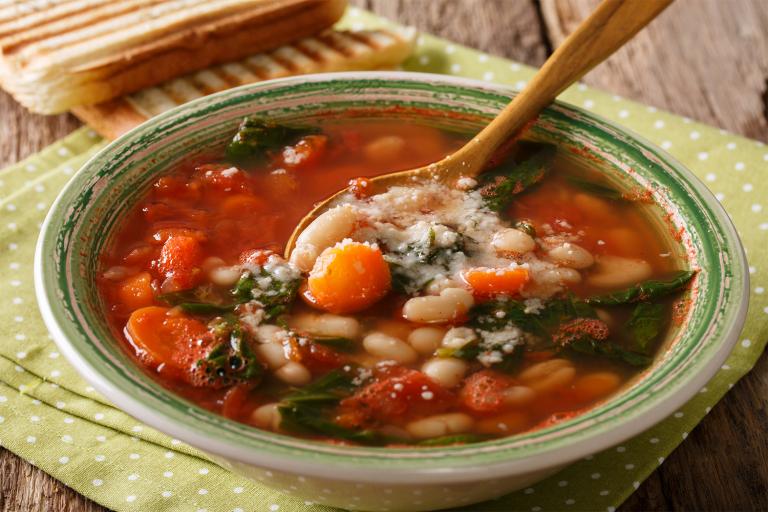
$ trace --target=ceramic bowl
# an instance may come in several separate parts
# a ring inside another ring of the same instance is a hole
[[[94,387],[134,417],[206,452],[225,467],[272,486],[323,504],[363,510],[432,510],[491,499],[542,479],[571,462],[625,440],[665,418],[697,392],[722,364],[738,337],[747,309],[747,274],[744,253],[730,220],[711,193],[688,171],[666,153],[619,126],[562,102],[548,108],[531,130],[533,138],[555,142],[620,185],[637,184],[648,189],[658,205],[647,213],[665,231],[676,235],[669,242],[700,271],[694,281],[688,313],[680,327],[671,333],[657,362],[616,396],[579,416],[545,428],[509,438],[462,446],[422,449],[398,449],[334,446],[258,430],[206,411],[162,388],[133,363],[109,328],[95,284],[100,254],[114,229],[154,180],[178,161],[206,148],[223,146],[243,116],[257,113],[280,121],[322,116],[355,115],[402,118],[403,122],[428,117],[434,124],[453,129],[475,130],[507,104],[513,92],[484,83],[436,75],[388,72],[311,75],[249,85],[203,98],[156,117],[103,148],[74,177],[55,202],[43,226],[35,261],[36,294],[46,323],[62,352]]]

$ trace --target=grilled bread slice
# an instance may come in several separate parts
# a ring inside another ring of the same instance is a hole
[[[383,69],[396,67],[412,52],[416,33],[412,30],[379,29],[375,30],[347,31],[327,30],[315,36],[302,39],[290,45],[285,45],[270,52],[253,55],[239,61],[232,62],[195,72],[102,104],[76,107],[72,110],[77,116],[107,138],[115,138],[149,118],[191,100],[236,86],[263,80],[310,73],[338,71]]]
[[[231,61],[308,36],[330,26],[343,14],[347,0],[42,0],[8,0],[0,4],[0,84],[28,109],[41,113],[57,113],[78,105],[99,103],[212,65]]]

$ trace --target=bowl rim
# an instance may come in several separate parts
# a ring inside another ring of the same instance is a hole
[[[558,100],[557,106],[577,113],[601,125],[625,134],[641,147],[662,160],[699,194],[722,229],[734,252],[733,265],[739,270],[736,281],[741,285],[741,295],[738,307],[729,320],[730,324],[720,335],[719,347],[708,358],[688,374],[686,382],[677,382],[648,411],[630,411],[614,424],[599,428],[585,427],[586,432],[592,432],[557,449],[546,448],[547,441],[527,455],[470,466],[450,467],[418,467],[418,459],[409,459],[409,465],[403,464],[396,468],[364,466],[358,463],[359,455],[334,455],[333,477],[345,480],[398,483],[437,483],[473,480],[541,470],[561,465],[612,446],[638,434],[662,420],[690,399],[712,377],[734,347],[746,318],[749,295],[749,278],[744,251],[735,228],[726,212],[712,194],[697,177],[670,155],[634,132],[592,113]],[[54,312],[58,306],[55,295],[47,289],[46,275],[53,271],[44,265],[45,254],[53,248],[48,236],[55,223],[57,212],[66,207],[65,200],[78,181],[73,177],[56,198],[42,226],[34,257],[34,282],[38,303],[45,323],[61,351],[86,380],[121,409],[158,429],[201,449],[237,462],[318,477],[328,477],[328,461],[261,452],[224,440],[214,438],[193,426],[176,421],[160,410],[153,409],[106,378],[83,355],[68,337]],[[76,174],[81,176],[88,172],[100,158],[125,141],[148,129],[156,129],[166,120],[181,112],[192,111],[214,100],[268,88],[320,82],[382,80],[445,85],[506,95],[514,93],[510,88],[472,79],[425,73],[379,72],[326,73],[284,78],[245,85],[198,99],[156,116],[111,142],[88,160]],[[307,451],[311,452],[312,442],[306,442]]]

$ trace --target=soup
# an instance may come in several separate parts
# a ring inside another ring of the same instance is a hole
[[[259,428],[328,442],[392,446],[435,446],[482,441],[540,428],[578,414],[612,395],[648,365],[687,305],[683,290],[693,275],[647,218],[650,197],[641,190],[617,191],[594,171],[576,164],[549,144],[521,141],[478,179],[462,178],[449,186],[427,181],[375,192],[367,176],[429,164],[458,149],[469,137],[424,125],[361,119],[335,120],[319,126],[281,126],[247,118],[225,151],[188,161],[158,179],[113,236],[101,259],[103,270],[97,282],[113,328],[131,354],[160,383],[205,408]],[[349,193],[306,228],[287,261],[280,255],[295,225],[316,203],[350,183]]]

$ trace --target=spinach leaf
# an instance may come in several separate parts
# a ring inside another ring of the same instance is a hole
[[[336,423],[324,416],[318,414],[315,408],[295,403],[290,403],[278,406],[281,417],[280,427],[288,431],[307,434],[318,434],[330,437],[345,439],[365,444],[382,444],[382,440],[379,434],[373,431],[347,428]]]
[[[378,433],[367,430],[351,429],[335,423],[331,418],[334,406],[353,393],[357,386],[353,383],[354,369],[350,367],[349,371],[339,370],[334,370],[309,385],[297,389],[292,393],[283,398],[278,408],[281,415],[281,428],[294,432],[308,434],[316,434],[345,439],[365,444],[382,444],[386,441]]]
[[[212,321],[209,325],[210,332],[214,335],[216,343],[204,359],[197,361],[197,368],[203,372],[208,379],[210,384],[216,386],[226,386],[243,382],[248,382],[261,378],[264,372],[264,368],[251,349],[251,342],[234,317],[221,317]]]
[[[625,304],[654,299],[668,295],[684,287],[691,279],[695,275],[695,271],[689,270],[683,270],[676,272],[667,279],[659,280],[649,280],[620,291],[614,292],[604,295],[588,298],[586,302],[593,305],[612,305]]]
[[[466,434],[460,434],[443,436],[424,440],[416,442],[416,446],[431,447],[459,444],[466,444],[480,442],[488,439],[487,437],[475,434],[468,433]]]
[[[652,361],[652,357],[642,354],[626,350],[618,345],[607,340],[597,340],[588,336],[584,336],[572,342],[568,345],[568,349],[572,350],[579,353],[592,356],[600,356],[624,362],[630,365],[641,367],[648,366]]]
[[[258,162],[267,158],[269,154],[295,142],[301,137],[312,134],[317,133],[318,129],[307,127],[290,127],[265,120],[251,117],[246,117],[240,124],[237,132],[230,143],[226,146],[225,155],[226,159],[237,164],[244,164]]]
[[[619,191],[602,184],[573,176],[568,176],[567,181],[576,187],[590,194],[612,200],[624,200],[623,194]]]
[[[222,297],[216,292],[212,286],[207,285],[196,288],[163,294],[157,297],[162,301],[171,306],[178,306],[185,312],[192,314],[205,315],[210,315],[231,313],[237,305],[246,301],[240,301],[233,303],[227,303],[226,297]]]
[[[333,338],[313,338],[312,341],[316,343],[330,347],[342,352],[351,352],[356,349],[357,345],[354,341],[347,338],[339,337]]]
[[[250,271],[243,274],[232,290],[232,294],[238,302],[245,302],[256,299],[263,307],[266,320],[272,320],[286,313],[294,300],[301,280],[298,275],[293,279],[279,279],[272,273],[264,267],[259,267],[259,272],[256,276]]]
[[[311,383],[301,388],[297,388],[290,394],[284,397],[282,403],[294,403],[311,401],[315,402],[320,401],[325,401],[338,402],[342,399],[350,396],[357,386],[353,383],[356,367],[350,365],[349,371],[341,370],[333,370]]]
[[[425,266],[430,265],[434,267],[436,272],[447,271],[454,254],[465,251],[466,238],[457,232],[455,242],[448,246],[437,246],[435,228],[430,228],[428,236],[421,240],[410,244],[403,250],[384,253],[384,259],[389,264],[393,290],[398,293],[410,295],[417,293],[429,284],[432,278],[424,279],[416,269],[421,269]],[[408,266],[404,264],[407,260]]]
[[[480,177],[480,192],[488,208],[496,212],[502,212],[509,206],[514,196],[524,191],[540,181],[549,170],[556,153],[556,147],[548,144],[537,144],[538,150],[531,156],[518,164],[508,161],[495,168],[483,173]]]
[[[641,352],[646,352],[659,335],[663,327],[664,321],[664,307],[660,304],[654,304],[646,302],[642,302],[635,307],[630,317],[625,326],[626,330],[632,335],[636,346]]]
[[[177,304],[184,312],[192,314],[205,315],[220,314],[232,312],[238,304],[234,304],[222,305],[198,302],[185,302]]]

